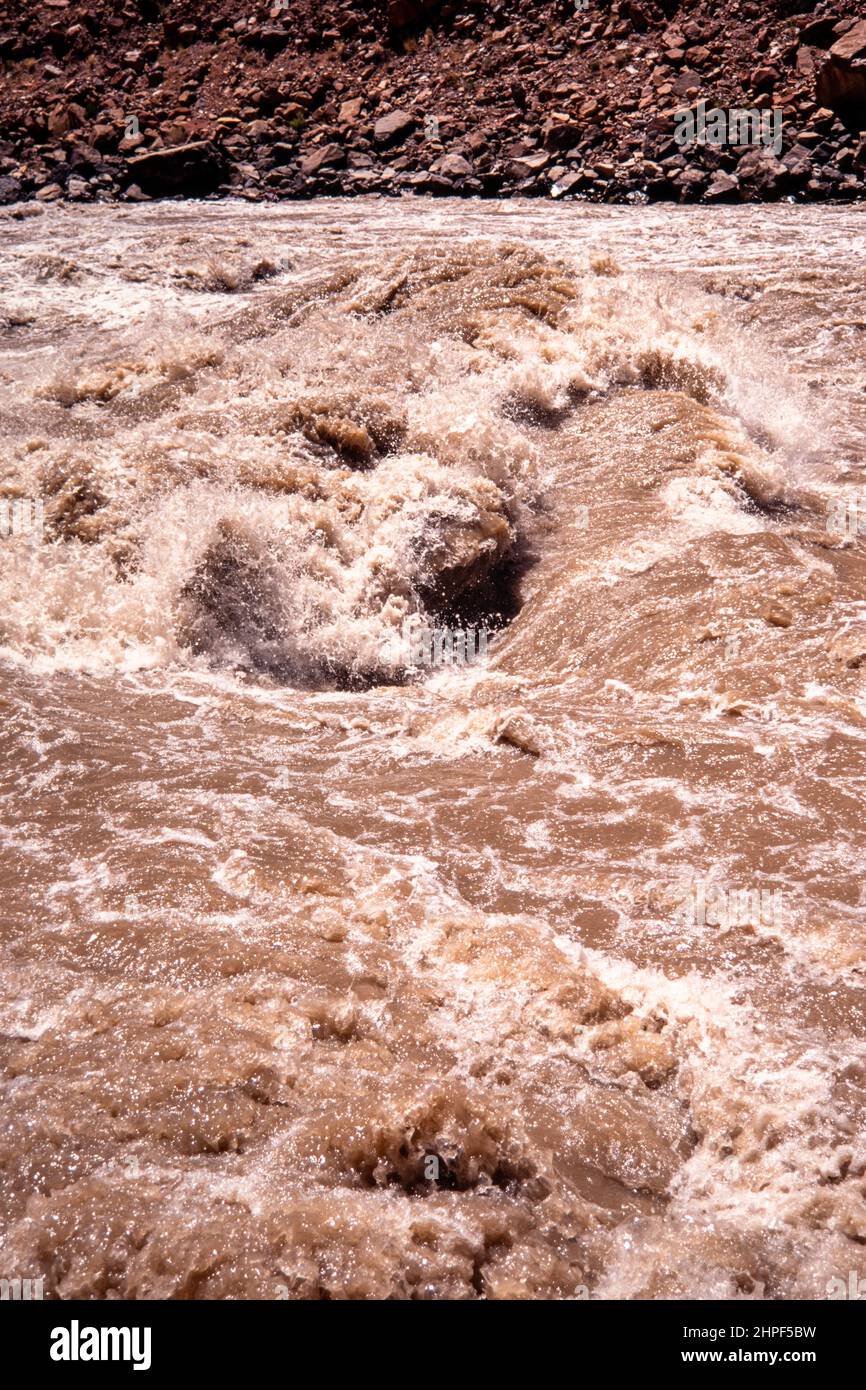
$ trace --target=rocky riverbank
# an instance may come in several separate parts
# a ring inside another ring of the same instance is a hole
[[[866,195],[866,25],[859,0],[714,4],[620,0],[605,6],[586,0],[494,0],[490,3],[441,3],[437,0],[320,0],[277,0],[240,9],[228,0],[147,0],[123,7],[104,0],[49,0],[20,12],[19,0],[0,0],[0,202],[140,200],[170,196],[235,196],[255,201],[368,193],[573,198],[612,202],[860,199]],[[781,144],[677,143],[675,114],[704,100],[709,108],[751,108],[782,113]]]

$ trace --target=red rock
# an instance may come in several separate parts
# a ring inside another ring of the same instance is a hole
[[[684,70],[677,78],[672,85],[673,92],[679,96],[686,96],[693,92],[697,95],[700,91],[701,81],[699,74],[691,70]]]
[[[835,16],[826,16],[822,18],[809,20],[803,23],[800,33],[800,42],[820,48],[826,48],[833,36],[834,27],[836,22]]]
[[[579,139],[582,133],[581,125],[569,120],[550,120],[544,125],[542,134],[545,148],[551,150],[560,150],[572,147]]]
[[[815,61],[811,49],[807,47],[801,47],[797,50],[796,61],[797,71],[806,77],[812,77],[815,70]]]
[[[448,154],[437,159],[430,167],[430,172],[449,178],[460,178],[471,176],[474,171],[472,165],[464,158],[457,154]]]
[[[49,134],[56,138],[65,134],[71,129],[72,121],[68,109],[59,106],[50,111],[47,121],[47,127]]]
[[[374,138],[379,144],[397,143],[403,140],[414,128],[416,123],[415,118],[412,114],[403,110],[396,110],[376,121],[374,128]]]
[[[836,45],[818,73],[816,84],[816,95],[822,105],[847,116],[866,118],[866,60],[845,58],[835,51]]]
[[[788,173],[786,166],[773,155],[771,151],[764,149],[752,149],[742,156],[737,165],[737,177],[741,184],[748,183],[762,196],[776,196]]]
[[[584,177],[582,171],[571,171],[557,178],[551,189],[551,196],[555,198],[563,197],[584,185]]]
[[[793,178],[799,179],[808,178],[812,171],[812,160],[810,151],[799,143],[787,152],[782,161]]]
[[[707,201],[724,201],[736,198],[739,190],[739,184],[736,178],[720,171],[714,175],[705,191],[704,196]]]
[[[132,180],[145,192],[168,193],[183,193],[189,196],[215,190],[224,176],[224,162],[219,152],[211,142],[201,141],[150,152],[130,159],[127,166]]]
[[[535,154],[527,154],[512,162],[511,167],[516,168],[516,177],[526,177],[543,169],[550,161],[550,156],[544,152]]]
[[[866,57],[866,20],[862,20],[856,24],[840,39],[831,47],[830,52],[831,57],[845,61],[850,61],[860,58]]]
[[[707,175],[703,170],[692,167],[687,167],[675,176],[674,182],[683,200],[691,200],[699,196],[707,185]]]
[[[773,90],[779,79],[779,73],[775,68],[768,66],[760,66],[752,72],[750,79],[751,88],[758,91]]]
[[[316,173],[325,167],[336,168],[345,163],[346,154],[342,146],[335,144],[328,144],[314,151],[301,160],[300,167],[302,173],[308,176]]]
[[[356,97],[343,102],[340,108],[338,118],[340,124],[354,124],[358,119],[363,109],[364,103],[364,97]]]
[[[277,52],[287,44],[291,36],[288,30],[281,26],[270,24],[247,30],[244,41],[249,45],[261,48],[270,53]]]
[[[811,125],[817,129],[823,131],[829,130],[835,119],[835,113],[831,108],[825,107],[821,107],[814,110],[811,119]]]
[[[654,0],[624,0],[572,14],[571,5],[529,0],[464,5],[462,0],[388,0],[374,5],[355,0],[268,0],[245,15],[228,0],[216,0],[207,10],[186,0],[149,22],[135,5],[104,6],[88,0],[35,5],[1,6],[0,57],[15,62],[15,87],[0,82],[0,130],[27,172],[26,190],[39,185],[37,171],[69,188],[67,176],[51,173],[72,130],[105,155],[117,152],[126,114],[137,111],[152,142],[156,131],[167,144],[196,144],[234,130],[222,147],[246,191],[257,180],[282,197],[300,192],[304,177],[295,163],[303,130],[303,158],[326,171],[331,145],[394,150],[393,172],[376,169],[360,186],[448,189],[449,173],[419,169],[422,160],[455,159],[451,176],[471,191],[500,191],[504,163],[530,158],[511,173],[523,183],[563,185],[584,157],[603,167],[612,197],[654,184],[653,194],[668,196],[675,167],[654,174],[633,157],[638,149],[662,162],[673,150],[653,117],[703,97],[722,104],[782,106],[788,131],[812,120],[812,78],[822,106],[832,108],[796,137],[801,152],[785,165],[789,185],[800,191],[811,148],[825,144],[812,177],[831,192],[857,164],[857,130],[866,130],[866,21],[862,0],[832,0],[832,14],[782,18],[785,6],[744,0],[726,21],[708,0],[691,0],[687,8]],[[721,87],[707,91],[708,68],[718,63]],[[426,121],[435,111],[446,156]],[[346,44],[338,65],[325,35]],[[430,26],[430,37],[406,44],[402,37]],[[843,147],[836,112],[855,138]],[[706,179],[731,170],[708,159]],[[678,185],[691,196],[698,182],[690,176]],[[738,196],[760,194],[753,178]],[[185,180],[163,191],[187,192]],[[129,156],[133,141],[124,140],[119,153]]]

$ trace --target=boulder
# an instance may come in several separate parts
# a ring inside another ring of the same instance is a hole
[[[551,119],[543,126],[543,142],[546,150],[557,151],[570,149],[578,142],[583,132],[582,127],[573,121]]]
[[[580,189],[584,181],[582,171],[571,171],[556,180],[551,187],[551,197],[560,198]]]
[[[812,173],[812,157],[810,151],[801,144],[797,144],[783,156],[782,162],[793,179],[798,180],[808,179]]]
[[[765,63],[755,68],[750,76],[750,86],[753,91],[762,92],[772,92],[778,84],[780,75],[777,69]]]
[[[866,58],[866,18],[856,24],[830,48],[830,57],[844,61],[851,61],[857,59]]]
[[[248,29],[243,36],[243,41],[249,46],[261,48],[268,53],[275,53],[285,47],[291,36],[290,32],[279,24],[267,24]]]
[[[340,124],[354,124],[358,119],[363,109],[364,101],[364,97],[356,97],[343,102],[340,107],[338,118]]]
[[[2,176],[0,179],[0,205],[5,205],[13,203],[19,200],[21,196],[21,184],[16,178],[9,176]]]
[[[542,152],[526,154],[513,161],[509,168],[514,170],[512,177],[523,178],[539,172],[549,164],[551,156]]]
[[[70,130],[72,122],[69,109],[58,105],[49,112],[46,123],[49,134],[56,139],[60,138]]]
[[[681,200],[690,201],[700,196],[707,184],[707,175],[700,169],[693,167],[687,167],[677,174],[673,181]]]
[[[213,192],[219,187],[225,175],[225,163],[217,147],[210,141],[199,141],[151,152],[131,158],[127,164],[129,180],[146,193],[160,195],[182,194],[192,196]]]
[[[704,194],[706,201],[715,202],[736,200],[739,192],[739,184],[737,178],[719,170],[713,177]]]
[[[815,69],[815,60],[811,49],[805,45],[797,49],[796,58],[796,68],[798,73],[803,77],[810,78],[814,75]]]
[[[860,118],[866,115],[866,19],[857,23],[832,46],[827,59],[818,73],[816,85],[816,94],[820,104],[845,117]]]
[[[737,165],[736,174],[739,183],[746,186],[750,192],[764,199],[770,199],[780,196],[789,177],[789,172],[785,165],[773,155],[772,151],[764,149],[751,149],[742,156]]]
[[[458,154],[447,154],[436,160],[430,167],[430,172],[451,179],[471,176],[473,172],[472,166],[465,158]]]
[[[685,52],[684,57],[686,62],[691,66],[701,67],[707,65],[712,59],[712,52],[707,46],[700,44],[689,47]]]
[[[826,16],[821,18],[808,20],[801,26],[799,38],[801,43],[824,49],[829,47],[833,37],[836,21],[836,16]]]
[[[381,145],[400,143],[415,127],[416,121],[411,113],[401,110],[395,110],[375,122],[374,129],[374,140]]]
[[[302,159],[300,165],[301,172],[306,176],[312,175],[325,168],[336,168],[344,164],[346,160],[346,151],[338,144],[330,143],[313,151]]]

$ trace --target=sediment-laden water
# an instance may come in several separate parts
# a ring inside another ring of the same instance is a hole
[[[0,1060],[0,1275],[44,1278],[46,1296],[69,1298],[825,1298],[833,1280],[866,1277],[866,888],[866,538],[866,242],[857,209],[591,209],[361,201],[272,208],[194,204],[0,213],[0,493],[8,523],[0,543]],[[461,666],[409,666],[400,634],[409,623],[488,634],[486,659]]]

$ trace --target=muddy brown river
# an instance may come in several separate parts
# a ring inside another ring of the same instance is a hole
[[[857,208],[626,208],[362,200],[260,208],[237,203],[3,210],[0,219],[0,1275],[44,1279],[45,1297],[149,1299],[819,1299],[866,1266],[866,226]],[[419,628],[446,641],[418,660],[406,635]],[[453,633],[484,635],[461,663]]]

